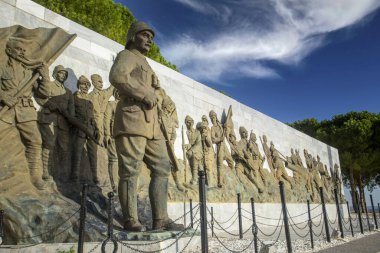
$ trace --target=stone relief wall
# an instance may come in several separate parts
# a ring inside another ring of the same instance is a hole
[[[119,94],[108,84],[108,75],[116,53],[122,50],[123,46],[58,15],[28,0],[0,0],[1,15],[0,28],[18,24],[30,28],[46,27],[51,28],[58,26],[70,33],[75,33],[79,36],[70,44],[49,68],[40,70],[39,89],[25,97],[28,110],[33,110],[37,117],[33,126],[25,126],[36,136],[40,136],[40,142],[36,141],[38,152],[33,156],[40,156],[41,180],[38,173],[31,173],[33,164],[19,128],[1,128],[0,140],[2,147],[9,147],[0,151],[0,207],[9,210],[32,207],[30,213],[14,212],[13,220],[34,220],[51,204],[65,206],[64,210],[57,208],[51,218],[62,221],[79,198],[80,183],[86,182],[92,185],[90,192],[93,212],[105,215],[105,193],[117,189],[117,162],[112,134],[114,113]],[[169,148],[173,149],[176,160],[172,159],[173,165],[169,191],[169,201],[179,202],[189,198],[198,199],[197,170],[206,170],[209,202],[235,202],[237,193],[243,193],[243,201],[248,202],[252,195],[259,202],[280,202],[277,183],[281,180],[285,182],[288,202],[304,202],[308,199],[319,203],[318,187],[325,187],[327,201],[333,202],[332,189],[336,187],[342,189],[337,150],[293,129],[177,72],[147,59],[164,91],[159,102],[162,109],[162,120],[166,127]],[[145,167],[139,181],[139,208],[144,210],[149,202],[148,195],[149,171]],[[40,223],[14,233],[20,235],[35,234],[35,227],[41,227]],[[3,96],[2,103],[11,106],[23,105],[23,101],[14,101]],[[48,197],[42,199],[39,190],[51,192]],[[75,233],[70,230],[67,236],[71,238]],[[61,200],[62,194],[72,200]]]

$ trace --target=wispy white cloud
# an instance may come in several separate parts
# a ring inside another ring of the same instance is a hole
[[[178,65],[182,72],[198,80],[218,82],[222,80],[241,77],[270,78],[280,77],[275,69],[271,68],[269,62],[276,62],[289,65],[299,64],[308,54],[326,43],[325,36],[330,33],[356,24],[380,7],[380,0],[317,0],[313,1],[295,0],[222,0],[217,1],[191,0],[174,0],[203,15],[210,15],[210,24],[207,23],[208,35],[200,39],[192,37],[193,31],[189,31],[162,46],[161,49],[165,57]],[[227,16],[228,25],[221,28],[217,26],[218,21],[212,22],[218,15]]]

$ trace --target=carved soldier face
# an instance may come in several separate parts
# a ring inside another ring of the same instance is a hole
[[[241,129],[240,132],[241,139],[246,139],[248,137],[248,133],[246,129]]]
[[[140,52],[143,54],[145,54],[150,50],[153,40],[154,35],[149,31],[147,30],[140,32],[139,33],[135,35],[134,43],[134,47]]]
[[[101,77],[100,76],[92,79],[92,84],[93,84],[95,89],[100,90],[102,90],[103,86],[103,82]]]
[[[84,93],[88,93],[90,85],[89,83],[85,82],[80,82],[78,86],[80,91]]]
[[[56,76],[56,80],[61,83],[64,83],[66,81],[67,77],[67,72],[65,71],[58,71]]]
[[[211,114],[210,117],[211,121],[213,125],[217,124],[217,116],[215,114]]]
[[[194,123],[194,122],[191,118],[187,118],[185,121],[186,126],[189,131],[192,127]]]
[[[26,51],[21,42],[15,41],[10,41],[7,43],[6,50],[7,55],[15,59],[20,61],[20,59],[25,59],[25,55]]]

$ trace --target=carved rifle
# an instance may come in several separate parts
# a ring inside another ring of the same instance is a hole
[[[175,173],[177,170],[178,172],[180,167],[177,159],[177,157],[176,159],[174,148],[170,140],[166,125],[162,119],[162,117],[163,116],[159,117],[159,122],[165,139],[167,146],[168,154],[173,164],[174,169]],[[158,109],[159,115],[162,115],[163,115],[162,110],[160,105],[158,103]]]
[[[181,132],[182,136],[182,149],[183,153],[184,169],[184,183],[188,182],[187,181],[187,174],[186,176],[187,172],[186,173],[187,169],[186,153],[185,144],[185,138],[183,124],[182,126]]]

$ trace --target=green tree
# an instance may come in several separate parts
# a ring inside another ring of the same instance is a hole
[[[43,6],[82,25],[103,35],[115,41],[124,45],[126,42],[126,33],[132,23],[135,19],[133,15],[128,8],[120,4],[116,4],[113,0],[88,0],[84,1],[78,0],[32,0]],[[157,45],[154,43],[147,56],[156,61],[168,67],[178,71],[176,66],[165,59],[161,54]]]

